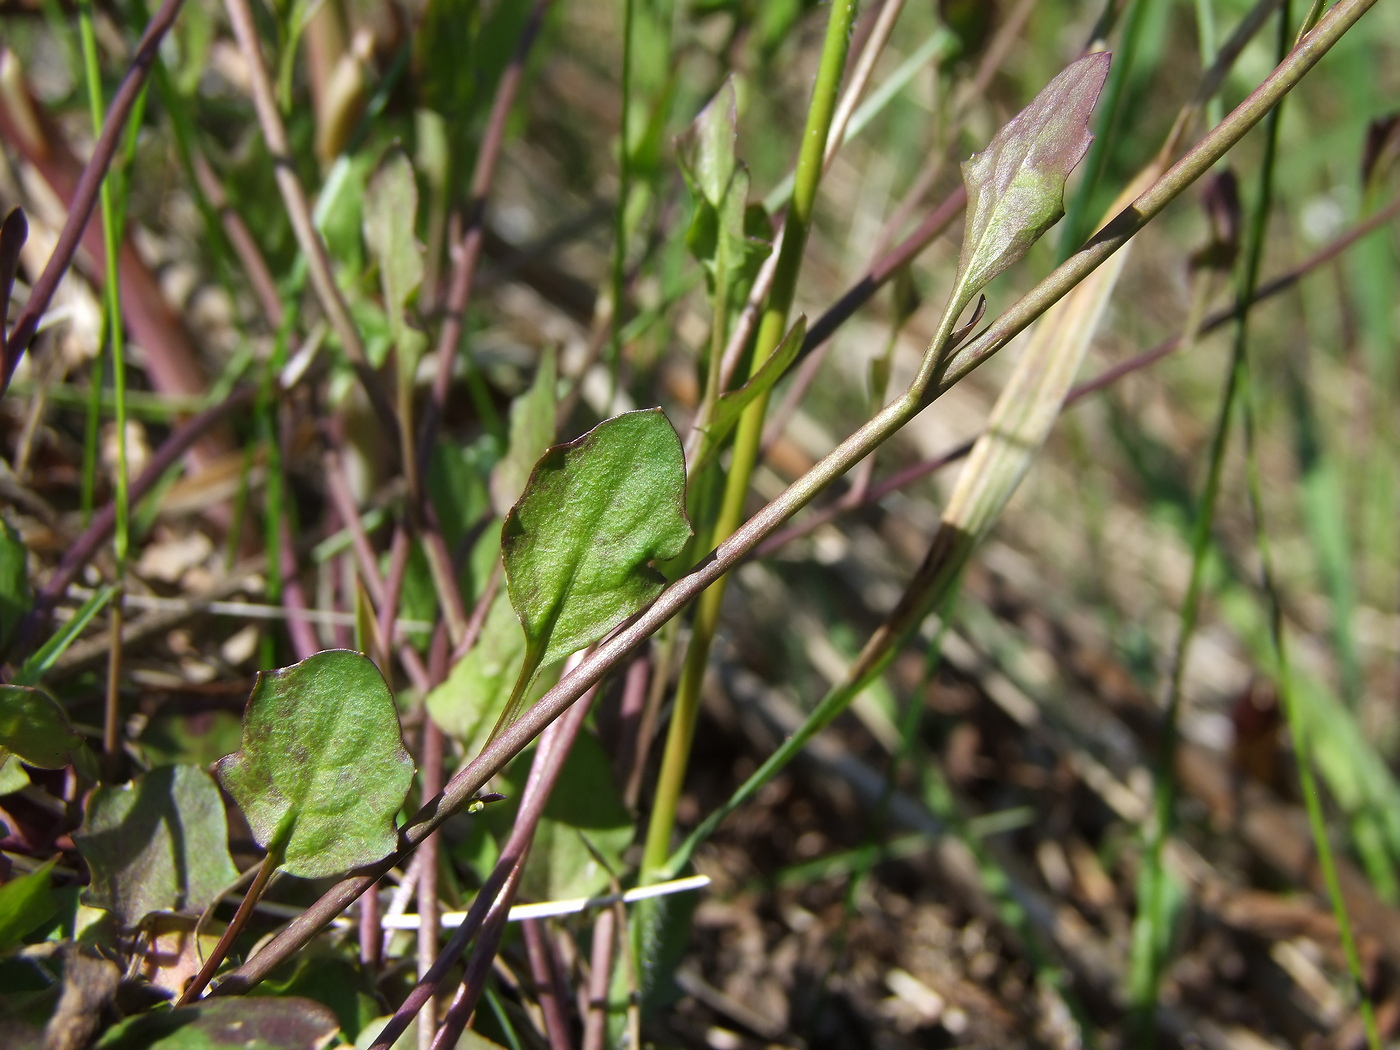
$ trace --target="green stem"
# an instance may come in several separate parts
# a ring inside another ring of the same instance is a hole
[[[1300,785],[1318,863],[1336,921],[1349,976],[1355,988],[1369,1050],[1381,1050],[1382,1042],[1339,878],[1312,764],[1308,727],[1294,690],[1285,641],[1282,605],[1265,523],[1257,448],[1253,384],[1251,380],[1247,333],[1248,308],[1258,277],[1266,211],[1271,190],[1277,118],[1277,110],[1271,115],[1270,134],[1260,185],[1260,200],[1251,229],[1251,248],[1239,295],[1234,360],[1242,395],[1247,487],[1261,567],[1261,579],[1267,602],[1270,637],[1276,664],[1277,687],[1293,744]],[[1290,0],[1285,0],[1280,18],[1280,48],[1287,47]],[[1315,1],[1305,16],[1303,30],[1307,31],[1321,8]]]
[[[831,9],[818,73],[801,143],[793,193],[770,294],[760,321],[750,369],[752,377],[779,345],[785,333],[823,167],[825,147],[845,63],[856,6],[855,0],[835,0]],[[699,603],[668,733],[643,859],[643,879],[665,864],[698,716],[700,688],[721,609],[726,581],[723,577],[706,591]],[[730,538],[743,520],[744,505],[759,449],[768,401],[767,391],[754,400],[740,417],[720,511],[712,532],[712,547]]]
[[[1265,145],[1259,173],[1258,194],[1250,214],[1246,247],[1236,300],[1235,336],[1226,384],[1211,444],[1208,474],[1193,532],[1191,573],[1180,617],[1180,628],[1174,655],[1155,779],[1153,816],[1149,825],[1132,936],[1129,983],[1131,1043],[1145,1047],[1155,1045],[1158,989],[1169,951],[1169,930],[1162,929],[1166,903],[1167,877],[1162,856],[1173,829],[1176,798],[1175,764],[1184,669],[1190,642],[1196,626],[1213,521],[1231,421],[1240,400],[1247,341],[1247,322],[1261,263],[1265,229],[1272,193],[1281,107],[1275,107],[1265,119]],[[1288,52],[1291,1],[1285,0],[1279,15],[1278,58],[1281,62]]]
[[[618,196],[615,219],[615,237],[611,275],[611,301],[609,360],[611,380],[611,396],[615,396],[621,353],[627,233],[627,211],[631,174],[629,133],[630,129],[632,46],[635,0],[623,0],[623,50],[620,83],[622,106],[620,114]]]
[[[125,357],[118,274],[119,226],[111,186],[114,175],[109,172],[102,180],[99,193],[105,252],[104,281],[104,326],[110,341],[113,369],[117,455],[115,486],[114,552],[117,583],[110,623],[110,646],[104,708],[103,765],[105,780],[114,781],[119,777],[121,762],[120,678],[123,617],[124,577],[130,550]],[[94,134],[100,137],[104,121],[104,103],[90,0],[79,0],[78,6],[83,63]],[[96,418],[89,405],[88,434],[92,437]],[[100,394],[100,359],[95,371]]]

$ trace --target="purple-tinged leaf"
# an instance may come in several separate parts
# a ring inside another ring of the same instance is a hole
[[[209,775],[196,765],[158,767],[125,785],[99,787],[88,799],[83,826],[72,836],[91,873],[91,883],[82,896],[84,903],[113,912],[127,929],[137,927],[151,912],[201,913],[238,875],[227,848],[227,827],[223,800]]]
[[[241,750],[218,761],[215,775],[243,810],[258,844],[282,851],[282,868],[289,874],[309,878],[333,876],[376,861],[393,851],[397,843],[394,819],[411,785],[415,766],[404,748],[393,697],[375,664],[358,652],[334,650],[318,653],[293,666],[259,674],[245,712]]]
[[[966,227],[953,300],[959,311],[989,282],[1024,256],[1030,246],[1064,214],[1063,199],[1066,180],[1085,154],[1093,137],[1089,129],[1090,117],[1108,73],[1110,57],[1106,51],[1083,57],[1062,71],[1023,110],[999,131],[987,148],[961,165],[968,196]]]
[[[340,1027],[334,1013],[326,1006],[305,998],[216,998],[174,1010],[150,1011],[130,1018],[108,1030],[96,1045],[96,1050],[316,1050],[327,1045]]]

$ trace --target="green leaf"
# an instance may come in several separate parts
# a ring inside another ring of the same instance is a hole
[[[735,156],[737,137],[737,97],[732,78],[727,78],[712,100],[700,111],[688,131],[677,139],[677,154],[687,181],[696,195],[716,208],[721,204],[728,192],[737,167]]]
[[[434,721],[443,731],[464,744],[469,755],[478,751],[495,720],[508,702],[513,685],[519,676],[525,653],[525,636],[505,588],[501,588],[494,598],[476,644],[453,666],[444,682],[429,693],[426,699],[427,710]]]
[[[368,183],[363,204],[364,239],[378,264],[385,305],[396,339],[401,337],[404,310],[422,282],[424,268],[423,249],[415,234],[418,206],[418,196],[414,169],[401,149],[392,149]]]
[[[1110,57],[1106,51],[1083,57],[1058,74],[1023,110],[999,131],[987,148],[961,165],[968,196],[966,226],[953,299],[959,311],[990,281],[1025,255],[1033,243],[1064,214],[1063,195],[1067,178],[1086,153],[1093,137],[1089,129],[1090,116],[1108,73]]]
[[[491,472],[500,455],[499,444],[494,436],[484,435],[470,443],[456,444],[441,440],[433,450],[427,482],[428,493],[434,504],[445,539],[450,549],[454,548],[475,529],[491,508],[488,480]]]
[[[13,793],[21,790],[30,784],[30,780],[19,759],[12,755],[7,755],[0,762],[0,796]]]
[[[706,466],[730,432],[737,424],[745,408],[756,398],[770,389],[782,376],[795,358],[805,338],[806,316],[801,314],[783,340],[755,374],[741,387],[723,394],[716,402],[705,425],[705,442],[691,473],[696,474]]]
[[[0,953],[21,944],[23,938],[49,921],[58,910],[58,903],[53,897],[50,885],[50,872],[59,857],[55,856],[32,873],[12,879],[0,887]]]
[[[361,218],[366,182],[374,157],[364,153],[341,155],[332,165],[319,194],[313,214],[313,222],[323,237],[330,255],[348,274],[358,276],[364,267],[361,234]]]
[[[0,688],[0,756],[12,753],[31,766],[57,770],[69,764],[71,752],[83,743],[82,735],[71,726],[63,709],[47,694],[36,688],[3,684]]]
[[[685,511],[685,463],[679,438],[660,408],[630,412],[605,421],[575,441],[552,448],[538,461],[521,498],[507,516],[502,528],[502,551],[509,596],[526,634],[526,657],[501,726],[513,720],[537,669],[590,645],[657,598],[666,580],[650,563],[677,557],[692,532]]]
[[[32,599],[28,578],[27,558],[28,552],[17,532],[8,522],[0,517],[0,650],[7,646],[16,629],[31,607]]]
[[[771,230],[766,229],[766,213],[748,204],[750,179],[746,168],[736,160],[737,120],[736,95],[732,79],[727,79],[717,94],[698,115],[686,133],[677,139],[678,159],[696,205],[686,240],[691,252],[704,267],[717,312],[725,314],[737,288],[751,280],[771,249]]]
[[[498,514],[505,515],[524,490],[534,464],[555,439],[557,366],[555,349],[551,346],[545,349],[530,388],[511,403],[509,449],[506,455],[496,466],[491,479],[492,502]]]
[[[306,999],[288,998],[239,997],[207,999],[195,1005],[172,1010],[143,1013],[130,1018],[109,1029],[97,1043],[95,1050],[321,1050],[339,1030],[335,1015],[323,1005]]]
[[[218,761],[215,775],[242,809],[260,846],[282,851],[285,872],[307,878],[334,876],[383,858],[397,846],[394,819],[407,794],[414,774],[414,764],[404,748],[393,697],[375,664],[358,652],[334,649],[314,655],[296,665],[269,672],[260,672],[245,710],[241,750]]]
[[[227,822],[222,798],[211,777],[198,766],[178,765],[156,768],[125,785],[97,788],[88,800],[83,826],[72,836],[91,873],[91,884],[81,897],[84,904],[113,912],[130,929],[154,912],[200,913],[238,876],[227,849]]]

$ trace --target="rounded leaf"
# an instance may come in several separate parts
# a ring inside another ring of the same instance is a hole
[[[197,765],[175,765],[155,769],[124,785],[97,788],[88,799],[83,826],[72,836],[91,873],[91,885],[83,892],[83,903],[113,912],[127,928],[137,926],[153,912],[200,913],[238,876],[227,847],[227,825],[223,799],[209,775]]]
[[[404,746],[393,697],[375,664],[358,652],[332,649],[280,670],[259,673],[244,715],[241,750],[220,760],[215,768],[219,781],[240,805],[260,846],[282,850],[282,868],[290,874],[310,878],[334,876],[381,859],[396,847],[395,817],[409,790],[416,769]]]
[[[524,492],[503,523],[502,540],[504,568],[511,602],[524,628],[535,667],[563,658],[594,642],[656,598],[666,581],[651,564],[677,557],[692,533],[685,511],[685,465],[680,440],[660,408],[626,413],[605,421],[575,441],[552,448],[537,462]]]
[[[36,688],[7,684],[0,686],[0,758],[7,752],[12,753],[28,764],[39,768],[58,769],[69,764],[71,752],[83,743],[83,737],[69,722],[63,709],[49,695]]]

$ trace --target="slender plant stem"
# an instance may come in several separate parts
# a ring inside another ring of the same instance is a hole
[[[621,109],[619,121],[618,191],[614,222],[614,239],[610,280],[609,333],[608,365],[612,378],[611,388],[615,393],[622,346],[623,305],[627,248],[627,210],[631,179],[630,119],[635,0],[623,0],[622,61],[620,76]]]
[[[442,1024],[435,1033],[428,1031],[431,1038],[428,1050],[451,1050],[457,1046],[476,1008],[490,975],[507,919],[524,871],[525,857],[521,857],[514,865],[506,882],[489,911],[465,969],[462,981]],[[428,1028],[424,1018],[420,1017],[420,1046],[423,1031]]]
[[[1383,1045],[1356,941],[1329,836],[1329,829],[1313,767],[1309,729],[1294,691],[1285,639],[1282,604],[1263,515],[1262,490],[1259,474],[1248,357],[1241,362],[1245,391],[1243,406],[1249,498],[1253,514],[1257,548],[1261,559],[1261,576],[1267,600],[1270,636],[1276,662],[1277,686],[1291,736],[1300,785],[1318,864],[1337,925],[1348,974],[1356,994],[1369,1050],[1381,1050]]]
[[[521,925],[529,963],[539,1005],[545,1021],[546,1034],[551,1050],[572,1050],[573,1045],[569,1023],[566,992],[556,961],[545,920],[527,919]]]
[[[781,341],[785,332],[823,168],[828,135],[856,8],[855,0],[835,0],[831,7],[821,59],[801,145],[792,199],[785,222],[783,241],[768,301],[760,321],[749,375],[755,375]],[[700,600],[672,715],[648,829],[642,868],[644,881],[665,863],[698,717],[700,689],[723,600],[725,581],[721,577]],[[729,538],[742,520],[753,467],[756,462],[768,401],[766,391],[746,407],[740,419],[720,510],[711,535],[714,546]]]
[[[466,918],[378,1036],[370,1050],[389,1050],[427,1001],[443,992],[453,966],[480,929],[508,886],[513,873],[524,863],[548,798],[561,772],[568,753],[587,715],[595,691],[590,691],[586,698],[542,736],[520,803],[520,808],[508,839],[495,866],[479,891]]]
[[[185,988],[176,1005],[184,1006],[196,1000],[207,986],[237,938],[246,926],[271,877],[282,861],[282,848],[274,844],[267,852],[255,876],[233,918],[197,974]]]
[[[1164,848],[1172,832],[1177,795],[1175,773],[1176,750],[1179,739],[1179,714],[1187,655],[1197,622],[1206,566],[1212,546],[1212,530],[1230,427],[1238,396],[1238,367],[1233,360],[1227,368],[1226,381],[1207,456],[1207,472],[1192,531],[1190,575],[1178,619],[1177,635],[1167,686],[1161,738],[1154,774],[1154,798],[1138,883],[1138,910],[1133,924],[1128,992],[1132,1014],[1130,1030],[1136,1033],[1136,1043],[1145,1046],[1155,1041],[1157,992],[1165,959],[1167,931],[1160,929],[1166,898],[1166,872],[1163,866]]]
[[[757,513],[689,573],[670,585],[649,608],[598,646],[595,651],[555,685],[483,751],[454,774],[439,797],[432,799],[401,829],[401,849],[375,865],[336,884],[260,952],[217,986],[215,992],[229,994],[246,990],[311,939],[382,875],[397,864],[429,833],[468,803],[491,777],[610,670],[817,495],[897,431],[921,409],[931,381],[931,368],[922,369],[908,389]],[[1288,57],[1236,110],[1206,136],[1113,223],[1020,300],[954,358],[953,367],[934,393],[945,391],[994,353],[1114,252],[1205,171],[1271,109],[1377,0],[1340,0]]]
[[[593,926],[589,979],[587,989],[587,1009],[584,1019],[582,1050],[604,1050],[606,1038],[608,999],[613,956],[617,939],[616,913],[610,909],[605,909],[598,914]]]
[[[117,449],[114,492],[114,550],[117,581],[110,621],[110,645],[104,709],[103,753],[105,773],[110,780],[118,778],[121,750],[120,713],[121,644],[125,574],[129,553],[129,481],[127,443],[125,346],[120,302],[118,256],[121,247],[110,174],[102,179],[99,191],[100,211],[104,244],[104,326],[111,349],[114,378],[116,445]],[[80,36],[91,118],[95,135],[101,136],[104,117],[100,70],[90,0],[78,0]],[[89,432],[95,420],[89,419]]]
[[[1271,117],[1269,141],[1261,171],[1258,199],[1252,225],[1249,251],[1239,293],[1233,359],[1235,382],[1240,389],[1246,457],[1247,488],[1261,567],[1261,580],[1267,603],[1269,630],[1275,661],[1277,687],[1294,747],[1297,770],[1314,847],[1338,929],[1349,976],[1354,986],[1369,1050],[1381,1050],[1383,1044],[1365,978],[1345,898],[1342,891],[1312,763],[1309,729],[1294,691],[1284,629],[1282,604],[1265,521],[1258,458],[1253,386],[1250,376],[1248,328],[1249,304],[1258,278],[1266,218],[1272,190],[1278,110]],[[1280,48],[1286,46],[1291,1],[1285,0],[1280,17]],[[1314,3],[1304,17],[1304,32],[1317,16],[1320,5]]]
[[[1256,291],[1271,198],[1277,152],[1280,105],[1271,110],[1264,122],[1265,141],[1256,197],[1250,218],[1234,313],[1235,331],[1225,387],[1210,447],[1207,476],[1193,530],[1191,572],[1179,619],[1178,637],[1168,684],[1161,739],[1155,772],[1153,811],[1146,830],[1145,852],[1139,877],[1137,910],[1132,930],[1128,992],[1130,1003],[1129,1040],[1145,1048],[1156,1044],[1158,986],[1170,952],[1167,873],[1163,863],[1164,848],[1173,831],[1177,792],[1175,768],[1185,664],[1198,618],[1206,564],[1231,423],[1241,397],[1249,312]],[[1291,0],[1284,0],[1279,15],[1277,58],[1281,61],[1289,48]]]
[[[74,191],[65,222],[54,248],[5,342],[3,362],[0,366],[0,395],[7,389],[19,360],[30,344],[61,280],[70,265],[98,199],[100,189],[122,136],[128,118],[137,104],[163,38],[173,23],[184,0],[164,0],[144,32],[127,71],[102,123],[101,132]]]
[[[316,296],[351,365],[359,379],[393,448],[400,447],[399,426],[392,401],[367,357],[361,336],[333,274],[327,249],[313,223],[310,204],[294,166],[289,141],[263,57],[256,28],[248,0],[224,0],[232,27],[249,76],[249,87],[264,141],[273,161],[276,181]]]
[[[438,871],[441,836],[436,834],[427,838],[419,847],[423,858],[419,872],[417,898],[420,921],[417,933],[417,963],[420,980],[429,971],[437,955],[439,938]],[[443,736],[436,723],[425,712],[419,757],[422,797],[431,797],[441,790],[443,779]],[[436,1000],[431,997],[425,1001],[419,1018],[418,1043],[420,1050],[431,1050],[434,1029],[437,1023]]]

